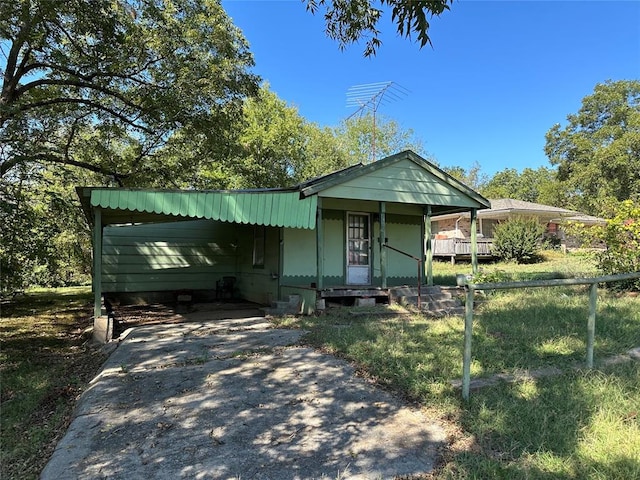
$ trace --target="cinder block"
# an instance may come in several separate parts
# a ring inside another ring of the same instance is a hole
[[[107,343],[112,340],[113,336],[113,319],[107,315],[103,315],[94,319],[93,340],[99,343]]]
[[[375,298],[356,298],[355,306],[375,306]]]

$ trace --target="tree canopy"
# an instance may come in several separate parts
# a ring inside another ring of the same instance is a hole
[[[425,155],[422,141],[417,137],[412,129],[404,129],[397,121],[378,114],[374,120],[373,113],[369,112],[360,116],[353,116],[344,120],[334,129],[334,133],[340,144],[340,149],[348,156],[350,164],[361,163],[369,163],[405,150],[410,149],[421,155]]]
[[[472,189],[480,192],[489,179],[482,173],[480,164],[476,161],[467,172],[462,166],[443,167],[444,171]]]
[[[513,168],[508,168],[496,173],[491,179],[481,186],[479,190],[485,197],[495,199],[508,198],[537,203],[559,206],[564,206],[564,201],[556,177],[556,171],[545,167],[540,167],[536,169],[526,168],[520,172]]]
[[[31,163],[72,165],[110,176],[119,184],[126,184],[142,170],[177,129],[201,133],[212,146],[225,146],[227,133],[240,113],[243,99],[257,90],[258,79],[247,70],[254,64],[243,35],[232,23],[216,0],[19,0],[0,3],[0,45],[5,62],[2,66],[2,89],[0,99],[0,175],[4,176],[20,165]]]
[[[454,0],[301,0],[307,4],[307,9],[314,14],[322,9],[326,23],[326,32],[330,39],[336,40],[341,49],[364,38],[366,42],[363,56],[374,56],[381,45],[378,23],[383,17],[385,7],[389,7],[391,11],[391,20],[396,26],[398,34],[404,37],[410,37],[415,34],[421,47],[432,43],[429,34],[429,16],[439,16],[449,9]]]
[[[547,133],[545,151],[552,165],[558,165],[558,177],[567,196],[567,201],[576,209],[591,212],[599,212],[608,203],[637,198],[640,194],[640,81],[634,80],[608,81],[595,86],[594,93],[585,97],[578,112],[567,116],[567,126],[554,125]]]

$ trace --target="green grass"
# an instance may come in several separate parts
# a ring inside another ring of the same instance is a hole
[[[513,281],[537,279],[584,277],[598,275],[594,260],[594,253],[587,251],[578,251],[569,253],[553,250],[541,252],[542,261],[537,263],[520,265],[515,263],[495,262],[479,262],[479,271],[487,276],[496,275],[505,279]],[[464,261],[451,265],[449,261],[434,261],[433,267],[434,283],[438,285],[455,285],[456,274],[470,274],[472,270],[470,262]]]
[[[585,364],[588,296],[586,287],[557,288],[503,291],[487,295],[478,305],[474,321],[472,376],[476,378],[499,373],[550,366],[563,368],[563,375],[488,387],[472,391],[470,402],[464,403],[450,381],[461,377],[463,325],[462,317],[428,319],[420,315],[368,316],[363,308],[356,317],[343,308],[319,317],[282,318],[281,325],[308,328],[307,342],[357,363],[360,372],[416,401],[440,417],[452,433],[450,448],[446,452],[434,478],[623,479],[640,478],[640,362],[629,362],[588,371],[574,368]],[[92,299],[88,288],[32,291],[8,305],[3,304],[0,325],[1,423],[0,479],[36,478],[66,429],[75,400],[101,366],[105,356],[88,346],[83,330],[90,325]],[[600,289],[596,325],[595,364],[607,356],[618,354],[640,345],[640,297],[617,296]],[[587,256],[550,253],[545,262],[532,265],[491,264],[482,266],[518,279],[597,275]],[[436,273],[453,284],[456,273],[468,273],[470,266],[437,263]]]
[[[461,410],[461,422],[465,430],[473,436],[473,448],[454,454],[439,474],[441,478],[533,478],[621,479],[640,478],[640,423],[637,416],[640,405],[640,365],[636,362],[629,362],[595,371],[572,371],[562,376],[493,387],[474,392],[468,406]]]
[[[75,399],[98,370],[105,357],[88,346],[83,331],[91,322],[91,295],[88,286],[62,289],[34,290],[18,297],[12,302],[3,303],[0,324],[0,338],[2,342],[0,353],[0,396],[2,409],[0,440],[2,447],[0,455],[0,477],[4,479],[37,478],[57,442],[67,426]]]
[[[464,403],[450,381],[461,377],[463,332],[463,318],[428,319],[420,315],[388,317],[351,316],[346,310],[334,310],[324,316],[282,320],[290,325],[298,325],[311,331],[305,338],[310,344],[355,362],[364,374],[416,401],[438,414],[458,433],[434,478],[441,479],[494,478],[640,479],[640,362],[634,361],[604,367],[602,360],[640,346],[640,297],[613,295],[604,290],[599,290],[595,348],[596,370],[585,370],[588,293],[585,287],[555,288],[502,291],[487,296],[480,304],[474,319],[472,376],[476,378],[551,366],[561,368],[562,375],[491,386],[472,391],[470,402]],[[575,264],[558,265],[530,265],[531,272],[513,272],[533,278],[547,278],[548,273],[577,268]],[[494,268],[511,269],[512,265],[495,265]]]

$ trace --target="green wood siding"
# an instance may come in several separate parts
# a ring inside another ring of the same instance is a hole
[[[344,224],[345,212],[339,212],[333,211],[323,218],[325,247],[324,250],[324,274],[328,281],[327,286],[344,284],[345,262],[346,249],[345,242],[345,229]]]
[[[293,229],[285,228],[283,232],[283,250],[284,254],[283,263],[283,284],[284,284],[296,277],[300,277],[305,278],[305,282],[312,278],[311,282],[315,282],[316,272],[316,240],[314,231],[298,229]],[[299,284],[299,281],[294,284]]]
[[[102,287],[104,292],[135,292],[192,289],[196,290],[215,289],[215,281],[226,275],[235,275],[237,259],[237,229],[235,225],[202,220],[192,221],[126,226],[104,227]]]
[[[321,191],[319,195],[323,197],[381,201],[425,205],[453,205],[465,207],[477,207],[478,204],[461,191],[454,189],[444,181],[429,173],[411,160],[405,159],[361,176],[350,179],[340,184]]]
[[[239,226],[238,230],[239,246],[238,250],[237,287],[241,298],[254,302],[267,305],[278,299],[279,244],[279,228],[265,227],[265,259],[264,266],[253,266],[253,250],[254,226]],[[312,234],[314,232],[306,230]]]
[[[415,224],[411,225],[406,223],[391,223],[388,219],[387,230],[388,244],[418,258],[421,258],[421,226]],[[388,249],[387,254],[387,277],[392,283],[394,278],[417,277],[418,271],[416,261],[397,252]]]

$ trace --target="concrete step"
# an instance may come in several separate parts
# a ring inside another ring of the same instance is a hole
[[[300,295],[296,294],[290,294],[292,295],[288,295],[288,303],[291,305],[299,305],[301,301],[301,299]]]
[[[300,313],[301,305],[301,299],[300,295],[294,294],[289,295],[287,300],[279,300],[271,302],[271,306],[261,308],[262,311],[264,311],[265,315],[277,316],[288,315],[296,315]]]
[[[390,288],[390,292],[392,296],[396,297],[409,296],[418,296],[418,290],[417,286],[403,286],[401,287],[394,287]],[[420,291],[421,295],[439,295],[437,294],[451,295],[448,289],[443,289],[439,286],[421,286]]]
[[[421,309],[426,315],[434,317],[441,317],[449,315],[464,315],[464,307],[460,299],[465,290],[455,287],[450,287],[431,286],[427,287],[421,287],[420,291]],[[417,306],[418,300],[418,291],[417,287],[401,287],[392,289],[393,299],[394,301],[404,305],[412,305]]]

